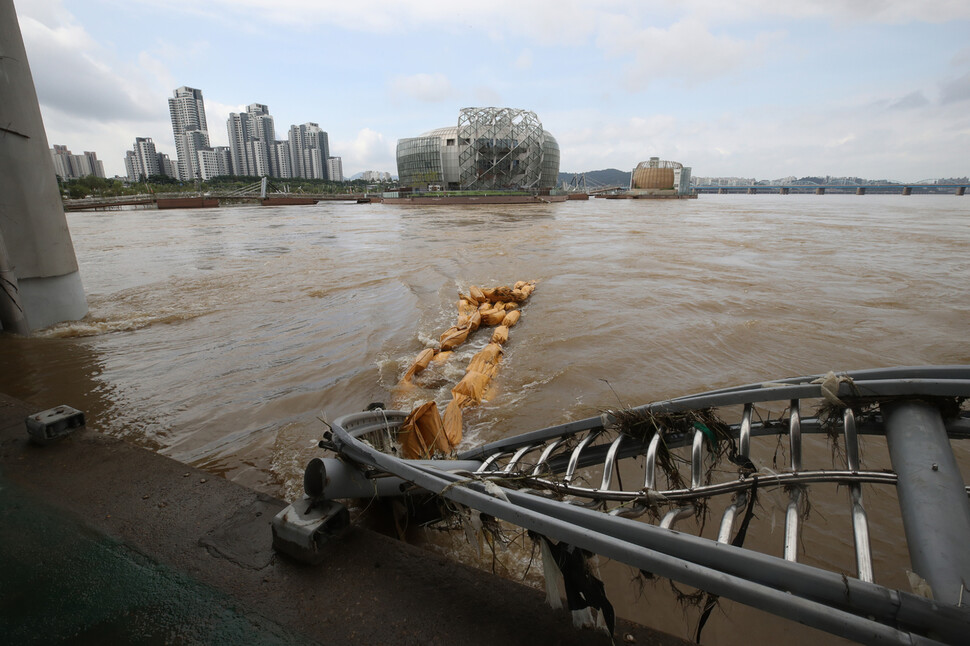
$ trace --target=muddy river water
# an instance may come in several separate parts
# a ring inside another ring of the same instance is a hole
[[[593,200],[520,207],[409,207],[336,203],[282,207],[243,206],[194,210],[75,213],[67,215],[91,311],[83,321],[57,326],[28,339],[0,338],[0,390],[43,408],[64,403],[86,411],[90,429],[119,436],[251,487],[285,498],[298,496],[303,468],[329,420],[377,401],[392,402],[394,385],[415,355],[453,323],[458,290],[536,279],[538,285],[510,339],[490,400],[466,415],[465,446],[591,415],[600,411],[719,387],[814,373],[899,365],[970,363],[970,198],[953,196],[705,195],[694,201]],[[603,563],[611,588],[637,588],[616,606],[622,615],[687,636],[698,613],[677,604],[665,583],[632,581],[632,574]],[[767,643],[781,638],[789,626],[752,610],[715,610],[704,643]],[[907,564],[898,525],[873,525],[877,577],[896,582]],[[804,537],[806,551],[825,561],[829,540],[852,541],[822,504],[823,528]],[[443,402],[466,362],[458,361],[441,379],[398,400],[403,407],[433,396]],[[782,541],[769,501],[760,513],[770,543]],[[810,643],[830,638],[807,630],[788,641]],[[462,350],[470,357],[485,339]],[[845,508],[845,490],[834,495]]]

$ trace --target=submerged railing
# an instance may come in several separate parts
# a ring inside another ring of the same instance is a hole
[[[456,460],[408,461],[393,456],[396,433],[406,413],[380,409],[339,418],[324,443],[341,457],[312,460],[305,475],[306,500],[294,504],[273,522],[280,548],[304,556],[318,551],[330,532],[347,520],[346,511],[332,500],[428,493],[527,529],[546,541],[572,546],[708,592],[710,601],[722,596],[863,643],[964,643],[970,633],[970,549],[970,501],[950,441],[970,439],[970,416],[960,405],[970,394],[970,366],[872,370],[812,376],[724,389],[618,411],[493,442],[458,455]],[[810,487],[824,483],[847,486],[855,566],[854,575],[797,562]],[[862,484],[895,486],[917,591],[933,598],[876,584]],[[767,490],[781,490],[787,501],[780,557],[742,547],[757,496]],[[841,465],[831,469],[804,468],[804,437],[821,433],[842,444]],[[686,519],[703,516],[718,497],[728,497],[714,540],[672,530]],[[859,435],[885,437],[892,470],[864,469],[860,458]],[[785,464],[760,465],[753,446],[764,441],[786,444]],[[633,471],[639,478],[627,487],[618,484]]]

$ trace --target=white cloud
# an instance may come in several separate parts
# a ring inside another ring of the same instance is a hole
[[[396,175],[396,141],[389,141],[384,135],[369,128],[364,128],[358,132],[355,139],[347,141],[334,141],[331,146],[332,154],[341,157],[345,176],[350,176],[366,170],[374,170],[390,172]]]
[[[439,73],[433,74],[420,73],[411,75],[398,75],[391,80],[389,90],[392,97],[398,99],[406,97],[422,102],[433,103],[443,102],[452,98],[455,93],[453,88],[447,77]]]
[[[644,90],[653,80],[667,78],[690,83],[698,79],[714,77],[742,67],[750,67],[751,62],[761,60],[771,42],[777,39],[777,35],[762,34],[750,41],[714,34],[698,21],[690,20],[675,23],[668,28],[649,27],[643,28],[620,17],[615,17],[601,29],[597,42],[608,56],[633,60],[625,65],[624,79],[632,91]]]
[[[67,113],[94,118],[121,119],[151,119],[165,111],[155,107],[158,96],[154,88],[139,77],[144,74],[139,70],[135,77],[121,74],[104,61],[110,58],[81,26],[73,23],[70,14],[63,12],[55,25],[27,16],[20,16],[21,28],[36,89],[41,104]]]
[[[685,0],[681,5],[690,15],[700,18],[707,16],[712,20],[725,21],[776,18],[791,20],[815,19],[844,24],[872,23],[891,24],[903,24],[913,22],[937,23],[970,18],[970,4],[962,0],[937,0],[931,4],[909,0],[854,0],[850,3],[843,0],[802,0],[798,2],[779,2],[775,0],[734,0],[728,4],[718,0]]]
[[[477,106],[501,106],[504,102],[501,94],[493,88],[488,86],[483,85],[475,88],[473,94]],[[474,107],[472,106],[460,106],[463,107]]]
[[[968,72],[957,78],[948,79],[941,83],[941,102],[946,104],[970,101],[970,72]]]
[[[529,49],[524,49],[513,64],[516,69],[523,70],[527,70],[533,68],[533,52]]]

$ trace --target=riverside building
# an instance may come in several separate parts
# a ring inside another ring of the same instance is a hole
[[[554,136],[543,128],[542,123],[534,112],[509,108],[485,107],[460,109],[457,126],[434,129],[417,137],[398,139],[396,155],[399,181],[402,187],[409,187],[415,190],[488,191],[528,191],[538,193],[547,192],[557,185],[561,152]]]
[[[127,151],[125,161],[126,174],[129,181],[136,182],[157,175],[176,177],[176,172],[167,154],[157,152],[153,140],[147,137],[136,137],[132,150]]]
[[[204,104],[201,90],[183,86],[174,90],[174,96],[168,99],[177,155],[177,178],[185,182],[201,178],[198,152],[210,148]]]
[[[50,150],[56,175],[63,180],[80,178],[91,175],[103,178],[105,177],[103,163],[97,159],[96,153],[87,151],[80,155],[74,155],[65,145],[55,145]]]

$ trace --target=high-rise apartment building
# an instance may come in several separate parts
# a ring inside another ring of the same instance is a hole
[[[163,153],[158,153],[151,138],[136,137],[132,150],[127,151],[125,159],[126,174],[129,180],[133,182],[159,175],[175,177],[175,172],[168,155]]]
[[[284,178],[290,178],[294,177],[291,166],[291,158],[289,144],[287,140],[275,141],[275,156],[278,166],[277,173],[277,177]]]
[[[132,150],[126,153],[125,163],[127,175],[130,181],[138,181],[143,178],[161,174],[159,159],[154,143],[151,138],[136,137]]]
[[[248,113],[230,113],[227,123],[229,149],[233,174],[241,176],[251,176],[255,175],[254,165],[252,159],[251,147],[249,146],[250,130],[249,122],[250,118]]]
[[[291,125],[288,138],[293,176],[311,179],[330,179],[328,162],[329,156],[329,148],[328,135],[315,123],[308,122],[299,126]]]
[[[103,163],[97,159],[96,153],[87,151],[80,155],[75,155],[63,145],[55,145],[50,150],[56,173],[62,180],[79,178],[91,175],[103,178],[105,177]]]
[[[190,181],[201,177],[198,152],[210,149],[202,91],[184,86],[174,90],[174,97],[168,99],[178,161],[178,178],[183,181]]]
[[[270,116],[268,106],[262,104],[254,103],[247,106],[247,111],[250,116],[251,144],[253,151],[253,157],[256,163],[256,176],[280,177],[276,149],[276,139],[274,118]]]
[[[328,178],[332,181],[339,182],[343,181],[342,164],[342,157],[328,157]]]
[[[177,178],[177,173],[175,165],[173,165],[168,154],[162,153],[158,153],[160,173],[165,176],[175,178]]]
[[[290,126],[287,141],[276,140],[274,120],[265,104],[254,103],[247,106],[246,113],[230,113],[227,125],[232,171],[235,175],[286,178],[329,179],[335,175],[331,171],[328,135],[315,122]]]
[[[279,155],[276,138],[274,120],[265,104],[254,103],[247,106],[246,113],[230,113],[227,126],[233,171],[235,175],[281,177]]]
[[[203,150],[198,152],[201,177],[202,180],[208,180],[214,177],[234,174],[232,172],[231,158],[229,148],[224,146],[218,146],[208,150]]]

